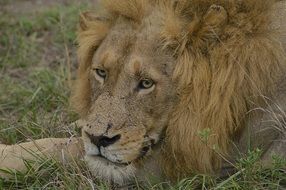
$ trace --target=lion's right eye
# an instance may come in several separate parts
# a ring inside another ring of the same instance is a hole
[[[102,78],[105,79],[107,75],[107,72],[105,70],[101,69],[95,69],[97,75]]]
[[[148,94],[154,90],[155,88],[155,83],[152,79],[144,78],[145,79],[141,79],[138,84],[137,89],[139,90],[139,94]]]

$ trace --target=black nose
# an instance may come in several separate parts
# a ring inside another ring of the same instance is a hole
[[[88,134],[90,133],[85,132],[90,140],[92,141],[90,142],[99,147],[101,147],[99,146],[106,147],[113,144],[121,138],[121,135],[117,135],[110,138],[111,137],[102,136],[104,135],[96,136],[92,134]]]

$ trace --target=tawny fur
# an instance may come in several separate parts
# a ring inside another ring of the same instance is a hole
[[[180,95],[180,102],[173,113],[166,131],[166,138],[164,148],[164,166],[167,176],[182,177],[194,172],[212,173],[220,167],[222,157],[218,154],[228,155],[229,144],[234,135],[243,128],[245,123],[244,119],[245,113],[258,105],[263,107],[264,103],[262,96],[271,96],[275,88],[275,84],[285,69],[285,58],[280,44],[275,39],[275,34],[269,28],[270,23],[269,14],[274,1],[254,0],[183,0],[179,1],[157,1],[157,6],[164,10],[165,18],[161,38],[165,45],[164,48],[171,48],[178,61],[172,77],[178,84],[177,88]],[[79,59],[81,63],[77,88],[75,92],[76,107],[81,113],[88,105],[88,85],[85,78],[85,73],[89,57],[90,47],[96,47],[98,40],[102,39],[107,31],[91,25],[86,30],[79,33]],[[107,11],[118,16],[124,16],[135,21],[144,16],[146,9],[151,2],[142,0],[134,1],[123,0],[118,3],[114,1],[107,1]],[[202,142],[199,132],[210,128],[211,134],[206,142]],[[117,16],[114,16],[104,25],[109,26]],[[215,152],[212,147],[217,147]],[[213,4],[217,5],[209,9]],[[220,12],[214,14],[214,10]],[[94,35],[85,35],[91,33]]]
[[[72,163],[76,160],[82,158],[84,153],[83,150],[83,146],[82,142],[80,138],[46,138],[14,145],[0,145],[0,168],[5,170],[25,172],[27,170],[27,166],[25,162],[29,162],[31,167],[32,166],[36,168],[41,164],[43,158],[59,160],[57,161],[64,163],[68,163],[68,162]],[[0,171],[0,177],[8,178],[13,177],[13,173],[10,174]]]

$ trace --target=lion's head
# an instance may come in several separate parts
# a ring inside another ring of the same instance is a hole
[[[105,0],[103,13],[96,15],[92,13],[82,13],[78,37],[79,47],[78,51],[79,65],[78,76],[72,102],[84,121],[82,132],[85,145],[86,159],[91,169],[100,177],[120,183],[132,177],[140,166],[140,161],[152,153],[152,150],[160,151],[160,163],[165,175],[175,178],[185,176],[193,172],[203,172],[212,173],[219,169],[221,162],[220,154],[227,155],[230,142],[245,125],[245,113],[261,102],[259,95],[265,94],[270,95],[275,87],[275,82],[283,70],[281,62],[282,50],[269,29],[269,8],[274,2],[262,0],[189,0],[169,1],[135,0]],[[204,131],[209,131],[210,135],[206,139],[202,139]]]

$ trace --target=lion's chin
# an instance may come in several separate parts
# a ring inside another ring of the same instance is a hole
[[[120,164],[114,163],[102,157],[98,156],[85,155],[85,160],[92,173],[97,177],[101,179],[110,183],[115,183],[119,185],[123,185],[133,180],[135,176],[136,169],[133,164],[127,164],[129,165],[124,164]]]

